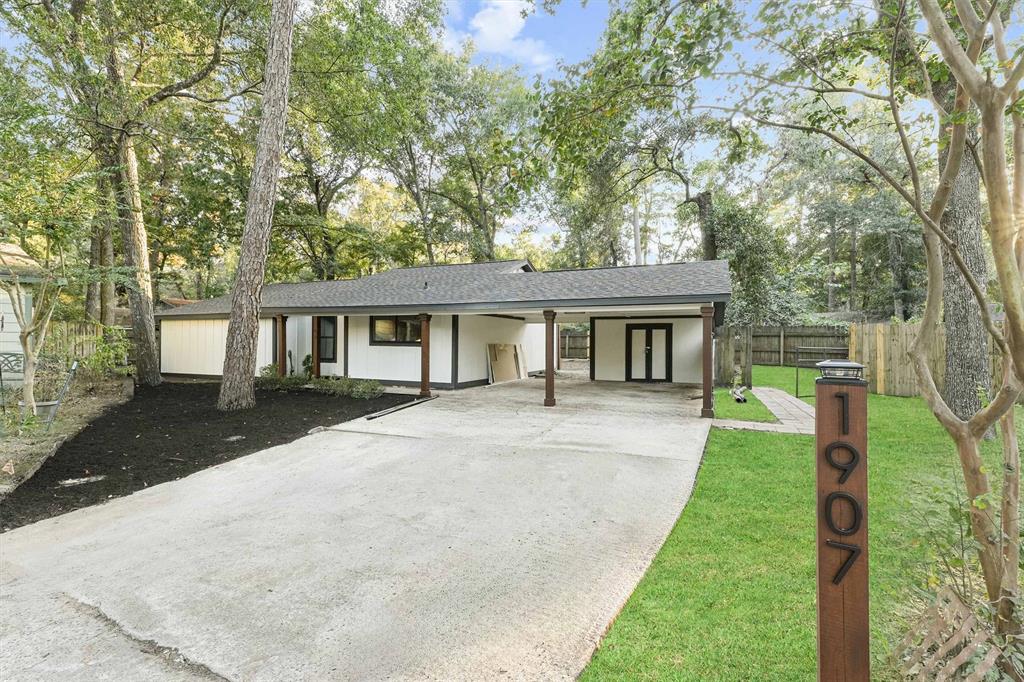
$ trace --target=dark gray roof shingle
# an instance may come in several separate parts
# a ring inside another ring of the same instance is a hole
[[[673,303],[726,301],[731,293],[731,282],[727,261],[714,261],[540,272],[531,270],[527,260],[491,263],[432,266],[397,269],[366,277],[348,280],[266,285],[263,295],[263,313],[307,311],[317,309],[351,309],[355,312],[377,309],[418,308],[525,308],[538,305],[612,305],[616,303]],[[161,312],[158,317],[203,316],[225,316],[230,310],[230,297],[224,296]]]

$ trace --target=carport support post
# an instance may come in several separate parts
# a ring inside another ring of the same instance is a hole
[[[320,359],[320,345],[319,341],[320,333],[320,317],[315,315],[312,318],[312,327],[311,334],[312,340],[311,344],[312,366],[312,374],[313,378],[318,378],[321,376]]]
[[[278,356],[276,360],[279,378],[287,375],[287,347],[286,324],[286,316],[282,315],[276,315],[277,329],[277,336],[278,342],[277,346]]]
[[[713,324],[714,306],[705,306],[700,308],[703,322],[703,338],[702,351],[703,355],[702,382],[702,403],[701,418],[714,418],[713,400],[714,396],[713,391]]]
[[[555,312],[550,310],[544,310],[543,314],[545,321],[546,344],[545,363],[545,393],[544,406],[555,406],[554,388],[555,370],[554,354],[555,342],[554,326]]]
[[[421,326],[421,368],[420,397],[430,397],[430,370],[429,359],[430,351],[429,347],[430,335],[430,323],[431,315],[422,313],[418,315]]]

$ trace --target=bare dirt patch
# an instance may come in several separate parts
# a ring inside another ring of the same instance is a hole
[[[32,477],[0,502],[0,529],[6,530],[132,493],[147,487],[186,476],[197,471],[266,448],[288,442],[306,434],[312,427],[333,425],[413,400],[413,396],[387,394],[368,400],[319,394],[311,391],[259,391],[254,409],[225,413],[215,409],[219,383],[167,383],[155,388],[139,387],[133,399],[109,409],[60,446]]]

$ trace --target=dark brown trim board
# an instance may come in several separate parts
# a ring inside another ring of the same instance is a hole
[[[459,315],[451,315],[451,337],[452,341],[451,364],[451,382],[452,386],[459,387],[458,376],[459,348]]]
[[[701,309],[703,321],[702,336],[702,405],[701,418],[714,418],[713,369],[713,323],[714,307],[706,306]]]
[[[596,321],[600,318],[594,317],[590,317],[590,332],[589,337],[590,341],[589,360],[589,365],[590,381],[595,381],[596,361]]]
[[[348,377],[349,375],[349,326],[350,316],[346,315],[343,319],[343,337],[344,341],[343,350],[343,376]]]
[[[321,316],[312,316],[311,321],[311,342],[312,372],[313,378],[320,378],[321,363],[320,354],[320,324]],[[335,320],[335,339],[337,335],[336,328],[336,317]],[[336,348],[334,355],[336,357]]]
[[[673,331],[673,323],[645,323],[643,324],[625,324],[625,381],[665,382],[672,383]],[[666,331],[665,346],[666,379],[649,379],[652,373],[653,358],[651,354],[647,354],[645,360],[645,379],[633,379],[632,374],[632,332],[638,330],[645,330],[647,342],[650,343],[654,330],[662,330]]]

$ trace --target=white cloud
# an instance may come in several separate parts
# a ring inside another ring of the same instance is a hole
[[[457,53],[467,37],[471,39],[479,53],[500,55],[523,64],[528,70],[542,71],[554,64],[554,58],[543,41],[519,36],[527,22],[523,12],[531,8],[531,4],[525,0],[483,0],[480,9],[469,21],[470,32],[460,31],[448,26],[443,39],[446,49]],[[449,3],[449,19],[457,21],[452,10],[453,5]],[[461,6],[456,11],[461,16]]]

